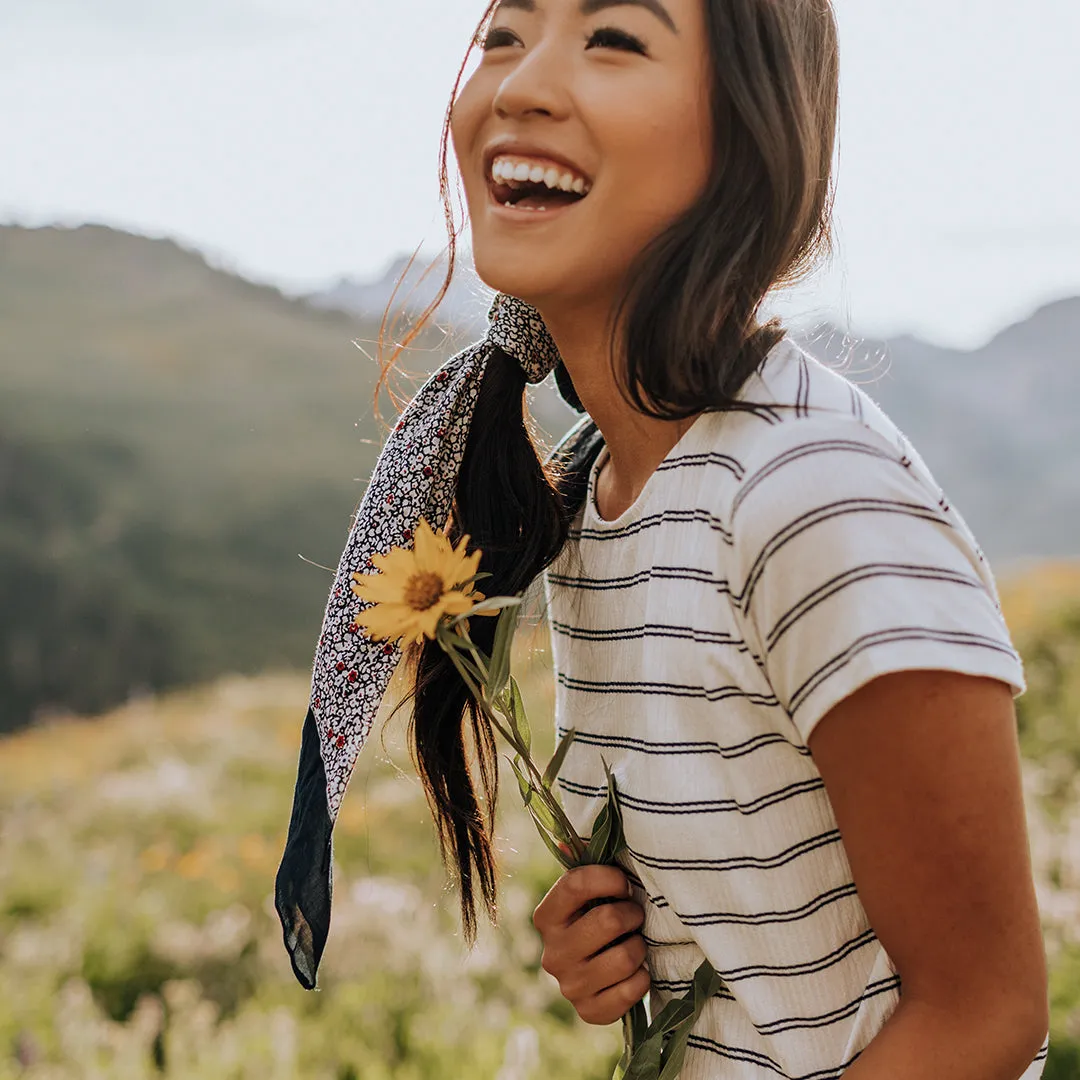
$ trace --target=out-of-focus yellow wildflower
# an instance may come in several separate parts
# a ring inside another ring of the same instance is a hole
[[[485,598],[468,583],[475,577],[482,552],[465,553],[470,536],[464,535],[455,549],[445,534],[434,532],[422,517],[417,524],[413,550],[396,547],[385,555],[375,554],[372,559],[380,574],[352,573],[351,589],[361,599],[375,605],[355,616],[354,621],[367,629],[374,640],[396,640],[402,636],[419,644],[426,637],[434,640],[439,622],[445,615],[461,615]],[[499,612],[481,612],[495,615]]]

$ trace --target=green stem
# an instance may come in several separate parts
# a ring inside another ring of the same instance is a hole
[[[530,755],[521,744],[512,729],[505,728],[488,702],[482,687],[478,686],[466,669],[462,658],[453,647],[440,639],[440,644],[450,657],[483,712],[514,749],[525,764],[534,781],[534,792],[545,804],[570,839],[576,860],[580,858],[586,847],[557,800],[553,798],[543,782],[542,774],[533,763]],[[473,646],[474,650],[479,653],[479,649]]]

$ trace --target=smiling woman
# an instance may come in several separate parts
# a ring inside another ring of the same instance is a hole
[[[828,250],[839,76],[836,25],[829,0],[506,0],[487,9],[475,39],[484,58],[448,110],[442,161],[451,135],[466,194],[477,274],[498,291],[487,338],[448,362],[417,395],[391,434],[342,561],[365,558],[366,545],[411,542],[418,512],[478,546],[488,595],[518,595],[543,576],[555,664],[556,733],[577,730],[558,779],[568,817],[586,832],[606,794],[605,761],[617,779],[626,841],[622,879],[586,866],[560,877],[533,915],[544,942],[543,966],[586,1022],[610,1024],[648,992],[653,1015],[685,992],[705,958],[722,978],[690,1037],[682,1079],[1031,1080],[1041,1074],[1047,1043],[1046,968],[1026,842],[1012,699],[1026,688],[989,567],[971,531],[912,446],[868,394],[797,347],[779,322],[757,317],[768,293],[801,277]],[[415,753],[448,865],[457,871],[466,939],[475,936],[476,882],[490,917],[496,918],[494,737],[446,655],[434,642],[409,646]],[[340,621],[355,618],[331,594],[297,790],[329,785],[338,801],[360,742],[337,735],[344,762],[325,747],[339,716],[369,718],[378,700],[352,704],[346,680],[365,682]],[[546,461],[528,433],[523,388],[553,371],[562,394],[584,416]],[[324,873],[329,823],[291,829],[288,883]],[[465,744],[470,724],[487,808],[482,813]],[[490,655],[494,627],[485,620],[473,638]],[[311,930],[279,906],[294,941]],[[456,232],[447,197],[451,277]],[[328,918],[325,887],[312,910]]]

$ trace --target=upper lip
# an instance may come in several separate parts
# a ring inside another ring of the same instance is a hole
[[[484,154],[485,177],[490,181],[492,177],[491,172],[494,159],[500,155],[513,155],[546,159],[559,163],[583,178],[591,185],[592,179],[586,171],[567,157],[551,149],[538,145],[515,140],[500,140],[489,145]]]

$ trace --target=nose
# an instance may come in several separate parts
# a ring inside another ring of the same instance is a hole
[[[501,82],[493,100],[493,111],[502,118],[537,112],[548,115],[558,115],[565,112],[567,77],[565,62],[550,45],[536,45],[523,56]]]

